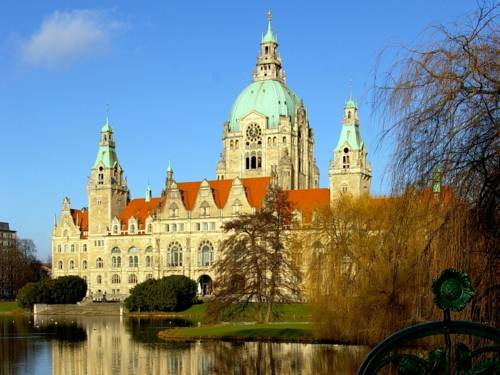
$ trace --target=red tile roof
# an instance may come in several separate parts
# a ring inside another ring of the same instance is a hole
[[[88,231],[88,210],[84,209],[84,210],[71,209],[70,212],[73,219],[74,224],[78,226],[79,226],[81,231]]]
[[[256,178],[247,178],[241,179],[242,185],[243,185],[249,202],[252,207],[261,208],[263,200],[270,182],[270,177],[258,177]],[[207,181],[210,187],[216,204],[218,208],[223,208],[227,201],[234,180],[215,180]],[[177,185],[181,193],[184,204],[187,210],[191,210],[194,208],[199,189],[200,189],[201,181],[196,182],[179,182]]]
[[[138,229],[144,229],[145,222],[148,216],[153,213],[158,206],[160,202],[160,198],[153,198],[148,202],[143,198],[138,198],[130,201],[125,209],[121,213],[119,218],[123,224],[128,225],[128,220],[133,216],[138,222]]]
[[[270,177],[261,177],[259,178],[251,178],[241,179],[242,183],[245,188],[246,195],[250,205],[255,208],[261,208],[263,203],[264,198],[270,184]]]
[[[312,212],[316,208],[329,205],[329,189],[306,189],[304,190],[294,190],[288,191],[288,195],[289,199],[296,209],[302,212],[303,218],[309,222]],[[161,198],[152,198],[148,203],[144,198],[132,199],[118,217],[123,225],[128,225],[128,221],[132,216],[138,220],[138,229],[144,229],[146,220],[148,216],[153,214],[158,207],[159,209],[161,202]],[[245,178],[241,180],[246,196],[251,207],[258,208],[262,207],[265,195],[270,185],[270,177],[258,177],[254,178]],[[234,180],[217,180],[207,181],[210,187],[217,207],[221,209],[226,205]],[[192,210],[195,206],[198,193],[202,182],[179,182],[177,185],[181,193],[184,205],[187,210]],[[82,231],[88,231],[88,211],[71,209],[71,212],[74,222],[79,225]]]
[[[316,189],[292,190],[288,191],[288,200],[291,202],[295,209],[299,210],[302,214],[303,220],[307,222],[311,221],[313,211],[318,208],[327,207],[330,201],[330,190],[326,188],[319,188]]]

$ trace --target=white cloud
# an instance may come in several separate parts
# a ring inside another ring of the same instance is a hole
[[[95,10],[75,10],[73,11],[56,11],[43,21],[39,30],[21,45],[21,51],[23,60],[28,63],[36,65],[56,65],[68,63],[82,57],[90,55],[96,52],[104,46],[110,39],[112,32],[120,28],[122,24],[113,20],[106,20],[102,12]]]

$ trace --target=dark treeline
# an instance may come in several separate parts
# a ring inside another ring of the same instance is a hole
[[[48,268],[43,265],[43,263],[36,258],[36,248],[34,242],[29,239],[19,239],[14,246],[3,248],[0,255],[0,299],[8,300],[15,298],[19,289],[27,283],[41,280],[48,277]]]

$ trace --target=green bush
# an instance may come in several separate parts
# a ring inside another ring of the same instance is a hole
[[[77,276],[65,276],[55,279],[48,279],[33,283],[28,283],[18,291],[17,299],[19,306],[26,308],[30,308],[35,304],[39,303],[52,304],[71,304],[82,300],[85,296],[87,289],[87,285],[85,280]]]
[[[173,275],[157,280],[151,279],[139,284],[130,290],[130,295],[125,301],[125,306],[131,311],[181,311],[190,307],[194,302],[196,294],[196,282],[184,276],[178,275]]]

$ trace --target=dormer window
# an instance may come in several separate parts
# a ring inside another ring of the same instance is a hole
[[[129,229],[129,233],[133,234],[134,232],[135,234],[135,226],[134,224],[130,224]]]
[[[351,111],[348,111],[348,117],[347,115],[348,119],[351,119]]]
[[[115,224],[113,226],[113,234],[118,234],[118,226],[119,225]]]

